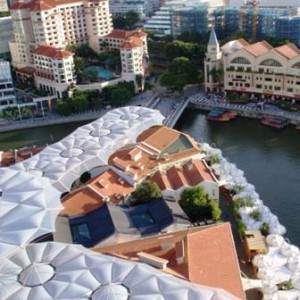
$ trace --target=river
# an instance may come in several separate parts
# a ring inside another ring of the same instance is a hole
[[[260,125],[259,120],[240,118],[228,123],[224,123],[210,122],[206,120],[206,114],[197,110],[186,110],[177,123],[176,128],[191,135],[198,141],[203,141],[214,145],[222,150],[224,156],[231,162],[236,164],[238,168],[244,171],[248,182],[254,184],[263,201],[279,219],[279,220],[287,229],[287,236],[293,244],[300,246],[300,227],[298,222],[300,213],[300,133],[293,128],[288,128],[281,130],[271,128]]]
[[[261,126],[258,120],[240,118],[228,123],[220,123],[208,122],[204,113],[200,111],[186,110],[175,127],[189,134],[199,141],[203,141],[214,145],[223,151],[223,155],[245,172],[248,182],[254,184],[263,201],[279,219],[282,224],[287,227],[287,237],[295,244],[300,247],[300,227],[298,223],[300,212],[300,133],[292,128],[278,130]],[[42,145],[49,144],[62,138],[80,126],[90,121],[36,128],[0,134],[0,150],[6,150],[23,146]]]

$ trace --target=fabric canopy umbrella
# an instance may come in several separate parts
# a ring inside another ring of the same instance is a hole
[[[266,237],[266,241],[269,246],[276,247],[280,247],[282,246],[284,242],[284,238],[280,235],[276,234],[270,234]]]
[[[292,279],[292,284],[295,289],[300,290],[300,274],[296,274],[292,276],[291,281]]]
[[[294,272],[295,272],[299,273],[300,271],[300,255],[296,256],[293,256],[288,258],[288,265],[289,269],[293,271]]]
[[[0,255],[5,254],[19,246],[23,245],[36,238],[50,232],[54,231],[54,225],[55,217],[62,208],[60,200],[60,194],[51,184],[48,179],[34,176],[29,172],[21,172],[2,167],[0,170]]]
[[[271,281],[262,281],[262,290],[263,294],[275,294],[278,290],[278,288],[276,284]]]
[[[197,299],[210,300],[214,299],[227,300],[236,300],[237,298],[224,291],[197,285],[191,283],[161,272],[149,266],[139,263],[126,261],[113,257],[96,253],[86,249],[81,246],[56,243],[41,243],[39,244],[31,244],[24,248],[20,249],[8,258],[3,258],[1,262],[0,285],[0,299],[12,300],[19,299],[25,300],[76,299],[86,299],[97,300],[101,299],[118,300],[129,299],[134,300],[161,299],[188,300]],[[213,298],[217,293],[219,298]]]
[[[97,166],[107,164],[109,156],[121,147],[129,143],[135,142],[138,135],[148,128],[155,125],[161,125],[164,118],[159,111],[142,107],[130,107],[130,106],[113,110],[107,113],[101,118],[87,125],[82,126],[60,141],[47,147],[42,151],[36,155],[11,167],[18,170],[36,170],[40,172],[40,176],[49,178],[55,187],[62,192],[69,191],[74,181],[80,177],[84,172],[88,171]]]
[[[269,256],[261,254],[258,254],[257,256],[256,254],[252,260],[252,264],[257,267],[261,268],[264,267],[268,267],[272,266],[272,261]]]
[[[299,248],[297,246],[289,244],[290,243],[284,243],[281,248],[280,250],[283,255],[288,257],[293,256],[298,256],[300,253]]]

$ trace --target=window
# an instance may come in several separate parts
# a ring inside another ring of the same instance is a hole
[[[296,63],[291,67],[293,68],[300,69],[300,62]]]
[[[89,228],[87,224],[85,223],[81,223],[79,224],[75,224],[71,225],[72,238],[74,243],[81,243],[88,240],[91,240],[91,236]]]
[[[267,59],[263,61],[259,64],[265,66],[281,67],[282,67],[282,64],[277,61],[273,59]]]
[[[247,59],[242,57],[238,57],[234,59],[230,62],[232,63],[237,64],[250,64],[250,61]]]

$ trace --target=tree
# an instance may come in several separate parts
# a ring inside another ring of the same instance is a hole
[[[181,197],[179,203],[189,218],[192,223],[195,223],[200,221],[204,221],[208,219],[213,219],[214,221],[218,221],[221,215],[221,211],[218,204],[215,200],[209,198],[206,194],[204,189],[201,185],[200,186],[187,188],[182,192]]]
[[[210,74],[212,77],[213,82],[215,83],[219,82],[221,74],[222,74],[222,69],[218,69],[214,68],[210,71]]]
[[[151,181],[144,181],[143,183],[139,184],[133,193],[131,194],[134,199],[133,205],[134,204],[141,204],[146,203],[152,200],[161,198],[162,194],[160,189],[156,183]]]
[[[59,114],[64,116],[68,116],[73,113],[72,102],[70,100],[64,99],[59,99],[57,102],[57,110]]]
[[[126,19],[124,17],[120,16],[116,16],[114,17],[113,18],[113,28],[118,29],[124,29],[126,25]]]
[[[140,18],[139,19],[139,14],[135,11],[131,10],[126,13],[125,19],[125,23],[127,27],[131,27],[138,22]]]
[[[120,88],[116,87],[118,88],[113,89],[111,95],[111,101],[113,105],[117,106],[121,106],[126,105],[131,98],[132,96],[131,92],[128,89],[124,88]]]
[[[183,209],[187,208],[188,209],[205,205],[207,204],[207,201],[206,194],[203,187],[199,186],[195,187],[186,188],[183,192],[182,192],[180,200],[180,204],[183,208]]]

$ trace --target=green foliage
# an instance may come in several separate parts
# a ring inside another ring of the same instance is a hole
[[[66,48],[66,49],[75,53],[75,57],[80,57],[86,59],[97,59],[98,56],[96,52],[95,52],[90,48],[88,44],[83,44],[79,45],[68,45]]]
[[[116,29],[124,29],[126,25],[126,21],[124,17],[120,16],[114,16],[113,19],[113,28]]]
[[[10,16],[10,12],[8,11],[0,11],[0,18]]]
[[[212,200],[210,202],[211,215],[213,220],[215,221],[219,221],[221,216],[222,212],[217,202],[218,201]]]
[[[270,230],[269,225],[270,224],[264,223],[263,223],[260,228],[260,230],[262,234],[262,235],[266,236],[268,235]]]
[[[111,101],[113,105],[118,106],[123,106],[127,104],[132,97],[133,96],[129,90],[121,87],[122,88],[116,88],[112,90],[111,97]]]
[[[162,76],[160,80],[161,85],[166,86],[168,89],[181,91],[186,84],[191,83],[195,83],[197,80],[198,73],[197,66],[191,62],[188,58],[184,57],[176,57],[170,65],[168,69]]]
[[[190,31],[192,32],[184,32],[177,37],[178,40],[188,43],[196,43],[204,45],[207,45],[209,40],[210,32],[203,34],[200,33],[195,31]]]
[[[292,43],[291,42],[289,39],[285,38],[278,38],[267,36],[268,37],[264,37],[264,40],[269,43],[273,48],[288,44],[288,43]]]
[[[125,18],[125,22],[127,27],[131,27],[132,26],[138,22],[140,18],[139,19],[139,14],[135,11],[132,10],[127,12]]]
[[[57,110],[60,115],[64,116],[68,116],[72,114],[73,112],[72,103],[71,105],[71,100],[65,99],[61,99],[57,100]]]
[[[234,201],[234,206],[238,208],[241,207],[252,207],[254,206],[253,202],[251,198],[239,198]]]
[[[212,77],[212,79],[214,83],[219,82],[221,74],[222,74],[222,69],[218,69],[214,68],[210,71],[210,73]]]
[[[177,40],[174,41],[166,44],[164,48],[164,53],[166,57],[167,57],[169,61],[173,61],[175,58],[180,57],[186,57],[190,59],[195,58],[205,57],[204,56],[206,49],[206,45],[204,48],[202,45],[195,43],[188,43]]]
[[[144,181],[144,182],[138,185],[135,190],[131,195],[134,199],[133,203],[134,205],[147,203],[152,200],[161,198],[162,194],[160,189],[156,183],[151,181]]]
[[[231,102],[244,103],[244,104],[249,102],[250,100],[250,99],[249,95],[243,94],[245,95],[242,95],[238,94],[234,92],[232,93],[228,93],[227,97],[227,101],[228,100]]]
[[[208,219],[213,219],[214,221],[218,221],[221,215],[221,211],[218,204],[215,200],[209,198],[206,194],[203,187],[199,186],[197,187],[193,187],[187,188],[182,192],[181,197],[179,203],[189,218],[192,223],[202,221]]]
[[[252,218],[257,221],[261,220],[260,219],[260,212],[257,210],[252,211],[250,214],[249,214],[251,218]]]
[[[294,288],[291,278],[290,280],[282,282],[277,285],[279,290],[289,290]]]
[[[126,17],[121,16],[117,16],[113,17],[113,27],[116,29],[124,29],[128,27],[129,28],[136,24],[140,19],[139,14],[136,12],[132,10],[133,11],[128,11],[125,16]]]
[[[216,155],[210,155],[210,156],[206,158],[206,160],[209,165],[213,165],[214,164],[219,163],[219,157]]]
[[[207,199],[206,194],[203,187],[199,186],[200,187],[192,187],[184,189],[181,195],[180,204],[183,208],[183,209],[198,206],[206,205],[207,203]]]
[[[238,231],[241,236],[244,236],[247,229],[245,224],[240,220],[238,220],[240,219],[236,220],[236,226]]]

